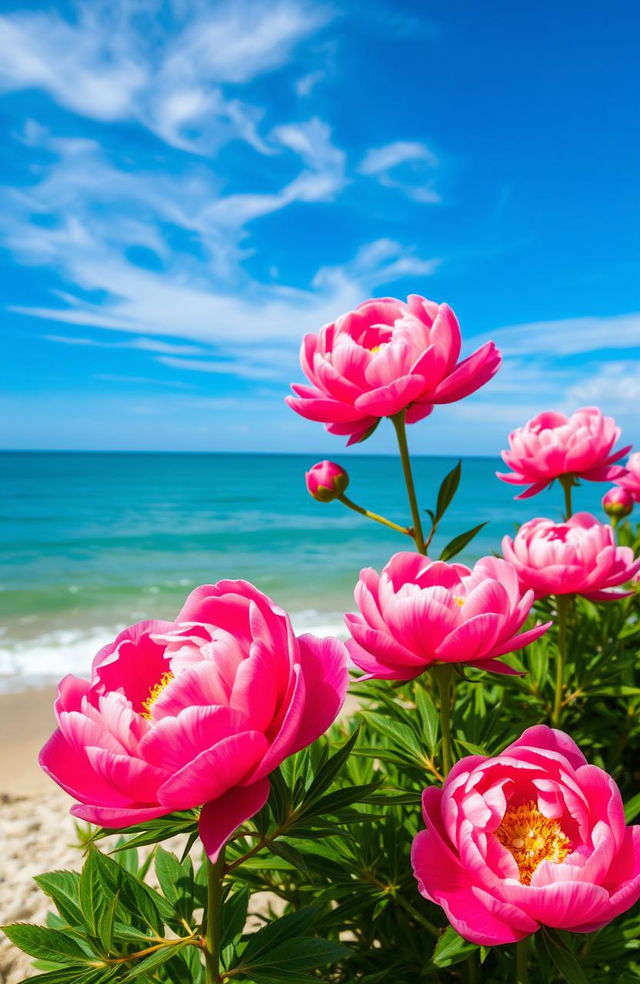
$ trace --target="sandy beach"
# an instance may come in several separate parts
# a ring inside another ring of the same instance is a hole
[[[47,689],[0,695],[0,835],[2,842],[2,863],[0,867],[0,922],[24,921],[43,922],[49,908],[48,901],[33,881],[34,875],[56,868],[80,868],[82,857],[80,851],[74,847],[74,821],[69,815],[70,798],[53,783],[39,768],[37,758],[39,750],[55,726],[53,711],[54,690]],[[16,984],[31,975],[31,958],[17,950],[3,936],[0,940],[0,984]]]

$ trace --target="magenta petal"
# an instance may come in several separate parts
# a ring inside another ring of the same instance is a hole
[[[82,804],[75,804],[70,811],[72,815],[87,822],[103,827],[118,829],[147,821],[165,815],[170,811],[164,806],[147,807],[147,806],[127,808],[110,807]]]
[[[241,824],[255,815],[264,805],[268,799],[270,787],[268,779],[264,778],[248,786],[235,788],[217,798],[205,804],[202,810],[199,823],[199,834],[206,852],[212,863],[217,861],[220,851],[235,831]]]
[[[416,376],[408,374],[399,378],[393,382],[364,394],[354,402],[358,410],[365,415],[382,417],[390,416],[399,412],[423,394],[425,387],[424,379],[420,376]]]
[[[119,792],[131,802],[136,803],[152,804],[157,802],[157,789],[167,778],[167,772],[137,758],[115,754],[102,748],[88,747],[86,752],[89,763],[102,778],[115,790]]]
[[[335,719],[343,705],[348,685],[347,651],[343,643],[334,638],[317,638],[312,635],[299,636],[300,664],[308,697],[300,728],[292,747],[291,752],[297,751],[309,744],[325,732]]]
[[[577,769],[587,764],[586,758],[572,739],[565,733],[559,730],[551,728],[545,725],[535,725],[525,730],[521,736],[504,750],[503,755],[508,755],[512,749],[521,748],[532,748],[536,750],[547,750],[567,759],[573,769]]]
[[[67,675],[59,682],[54,708],[57,716],[64,711],[81,711],[82,699],[88,695],[92,685],[87,681],[71,675]]]
[[[487,342],[470,356],[461,362],[453,371],[436,389],[434,393],[429,395],[432,402],[437,404],[454,402],[471,394],[491,379],[498,369],[502,359],[501,354],[493,342]]]
[[[179,771],[202,752],[231,735],[251,730],[251,723],[242,712],[231,708],[211,706],[207,707],[194,706],[185,708],[175,717],[166,717],[155,723],[140,743],[138,751],[140,756],[156,766],[167,769],[174,773]]]
[[[100,683],[106,692],[122,689],[128,699],[132,702],[135,711],[139,711],[143,702],[149,695],[150,688],[158,682],[168,667],[165,657],[165,645],[154,641],[153,635],[166,633],[173,628],[173,623],[156,620],[142,622],[127,628],[118,635],[115,641],[102,649],[94,659],[92,667],[92,681]]]
[[[250,776],[251,783],[266,776],[281,763],[283,759],[287,757],[295,746],[304,715],[307,697],[304,676],[300,665],[296,665],[293,669],[294,684],[284,718],[276,735],[272,737],[270,746]]]
[[[256,731],[249,731],[222,739],[213,748],[206,749],[162,785],[158,791],[158,800],[170,810],[190,809],[217,798],[242,781],[265,755],[269,746],[264,734]]]
[[[518,892],[522,907],[530,917],[549,927],[563,929],[570,929],[579,924],[593,921],[606,911],[610,894],[601,886],[578,881],[555,882],[539,889],[528,885],[529,892]]]
[[[72,796],[83,802],[91,802],[106,806],[131,806],[131,797],[112,787],[90,764],[85,753],[79,754],[72,748],[58,728],[40,751],[39,763],[43,770],[59,785]]]
[[[498,643],[492,650],[491,654],[492,658],[504,655],[521,649],[528,645],[543,635],[549,628],[553,622],[548,622],[532,628],[503,642]]]
[[[326,398],[302,399],[288,396],[285,399],[289,407],[305,418],[313,421],[326,423],[337,422],[347,422],[356,421],[362,417],[364,413],[350,404],[346,404],[334,399]]]

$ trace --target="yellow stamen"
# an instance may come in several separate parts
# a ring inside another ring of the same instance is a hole
[[[383,346],[383,344],[381,343],[370,348],[370,351],[375,354],[381,350]]]
[[[456,604],[460,607],[463,607],[465,600],[463,597],[459,596],[454,596],[454,600]]]
[[[495,834],[500,843],[508,849],[516,861],[519,870],[520,882],[529,886],[533,874],[539,864],[545,860],[555,863],[561,863],[571,850],[571,842],[562,830],[558,820],[545,817],[537,808],[533,801],[507,810]]]
[[[162,692],[173,678],[173,674],[169,670],[162,675],[159,682],[155,684],[150,688],[149,695],[142,703],[143,710],[140,713],[143,718],[151,719],[151,708]]]

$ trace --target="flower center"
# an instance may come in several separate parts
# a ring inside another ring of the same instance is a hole
[[[371,347],[369,350],[372,354],[375,354],[379,352],[384,347],[386,343],[380,343]]]
[[[140,713],[143,718],[147,719],[151,719],[151,708],[162,692],[174,677],[170,671],[166,671],[156,684],[152,685],[149,691],[149,695],[142,703],[143,710]]]
[[[459,596],[453,596],[454,601],[459,607],[463,607],[465,600],[463,597]]]
[[[510,851],[518,866],[521,883],[529,885],[533,874],[539,864],[545,860],[555,863],[562,862],[571,849],[571,843],[562,830],[558,820],[545,817],[537,808],[533,801],[507,810],[495,834],[500,843]]]

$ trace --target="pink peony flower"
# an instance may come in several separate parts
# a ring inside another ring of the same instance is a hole
[[[551,519],[535,518],[523,524],[513,540],[507,535],[502,540],[503,555],[516,569],[524,588],[532,589],[538,599],[553,594],[580,594],[594,601],[606,601],[624,597],[631,592],[615,592],[608,590],[630,580],[640,567],[640,558],[635,560],[631,547],[617,547],[612,527],[601,523],[589,513],[575,513],[567,522],[555,523]]]
[[[616,485],[607,491],[603,497],[602,501],[602,505],[605,512],[609,517],[617,519],[623,518],[627,516],[632,512],[634,500],[631,492],[626,488]]]
[[[493,342],[488,342],[458,364],[461,345],[459,325],[453,312],[446,303],[439,305],[418,295],[410,295],[406,302],[392,298],[371,299],[321,329],[320,333],[305,335],[301,350],[301,366],[311,385],[292,385],[295,397],[286,397],[288,405],[305,418],[323,423],[330,433],[349,436],[348,444],[364,440],[382,417],[392,416],[405,409],[407,423],[416,422],[431,413],[433,405],[457,401],[476,391],[494,375],[500,364],[501,356]]]
[[[206,850],[213,861],[234,830],[263,806],[269,794],[268,776],[285,758],[318,738],[334,720],[343,702],[348,681],[346,650],[338,640],[294,635],[288,615],[250,583],[242,581],[225,581],[196,588],[189,596],[175,623],[148,621],[126,629],[94,658],[90,683],[69,675],[61,681],[55,708],[59,726],[40,754],[41,767],[80,804],[71,808],[74,816],[108,827],[123,827],[179,810],[203,806],[198,829]]]
[[[640,502],[640,452],[636,452],[628,458],[624,472],[616,479],[616,483],[622,488],[630,492],[635,502]]]
[[[329,502],[344,493],[349,483],[349,477],[345,469],[330,460],[325,460],[314,465],[305,475],[307,490],[312,497],[322,502]]]
[[[631,907],[640,896],[640,826],[626,827],[619,788],[607,773],[588,763],[569,735],[540,724],[525,731],[517,741],[493,758],[473,754],[455,764],[442,788],[430,787],[423,792],[423,812],[426,828],[413,839],[412,862],[420,893],[443,908],[452,925],[465,938],[477,944],[494,945],[515,942],[545,926],[583,933],[595,931]]]
[[[514,472],[496,474],[503,481],[517,485],[530,485],[517,499],[527,498],[543,490],[555,479],[565,475],[596,481],[614,481],[624,470],[612,464],[628,453],[629,447],[612,453],[613,445],[621,434],[612,417],[604,417],[599,408],[587,407],[578,410],[569,417],[553,411],[545,411],[509,435],[510,450],[501,452],[503,460]]]
[[[371,568],[362,570],[354,593],[361,614],[346,614],[345,620],[353,638],[346,643],[353,663],[365,671],[365,678],[411,680],[435,663],[465,663],[499,673],[514,672],[498,658],[521,648],[540,636],[549,627],[550,622],[518,634],[529,613],[533,600],[533,592],[522,592],[515,569],[503,560],[491,557],[480,559],[472,570],[462,564],[433,561],[416,553],[400,552],[393,556],[380,575]]]

